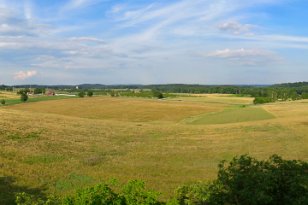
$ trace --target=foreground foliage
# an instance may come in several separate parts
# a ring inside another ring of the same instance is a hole
[[[159,193],[154,191],[150,191],[145,188],[144,182],[136,180],[129,182],[125,185],[117,192],[112,188],[112,184],[102,184],[82,190],[77,191],[74,195],[61,199],[52,196],[45,200],[39,199],[25,193],[21,193],[16,196],[16,203],[19,205],[31,205],[29,204],[44,205],[60,204],[67,205],[81,205],[85,204],[94,205],[158,205],[162,204],[173,205],[230,205],[234,204],[239,205],[303,205],[308,204],[308,162],[293,160],[285,160],[280,157],[275,155],[264,161],[260,161],[244,154],[243,156],[236,157],[228,163],[224,161],[219,164],[219,169],[217,179],[208,183],[197,183],[180,187],[176,190],[174,198],[166,202],[159,201]]]

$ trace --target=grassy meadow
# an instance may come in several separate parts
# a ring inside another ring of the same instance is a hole
[[[67,194],[79,188],[115,178],[122,182],[132,179],[143,179],[148,186],[164,193],[163,197],[171,195],[174,189],[183,184],[198,181],[205,181],[215,178],[217,169],[217,163],[222,160],[228,160],[236,155],[249,154],[260,159],[264,159],[273,154],[278,154],[287,159],[293,159],[308,160],[308,100],[275,103],[256,106],[252,104],[253,98],[228,95],[182,95],[178,97],[161,100],[153,99],[114,97],[103,97],[60,99],[48,101],[32,102],[0,107],[0,190],[0,201],[9,200],[10,194],[16,191],[27,191],[45,194],[52,193],[59,195]]]

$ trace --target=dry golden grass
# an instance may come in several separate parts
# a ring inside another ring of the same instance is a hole
[[[21,104],[10,107],[17,110],[24,110],[45,113],[50,113],[94,119],[110,119],[124,121],[136,122],[159,121],[179,121],[187,117],[203,113],[221,111],[225,106],[220,104],[207,106],[188,102],[171,102],[162,100],[127,98],[96,97],[95,97],[94,98],[74,99],[70,99],[59,101],[47,101],[35,103]]]
[[[169,99],[172,101],[183,101],[187,102],[189,101],[194,102],[219,104],[232,105],[248,105],[253,103],[254,98],[250,97],[237,97],[233,95],[227,94],[189,94],[183,95],[182,93],[182,97],[178,97],[173,99]]]
[[[16,99],[20,97],[14,92],[2,91],[1,91],[0,92],[0,99]]]
[[[132,179],[144,179],[148,185],[168,195],[178,186],[188,182],[213,179],[216,175],[217,164],[220,160],[229,159],[236,155],[249,154],[261,159],[273,154],[279,154],[286,158],[308,160],[308,101],[288,102],[259,106],[277,117],[267,120],[225,124],[203,125],[193,125],[178,122],[184,118],[206,112],[221,110],[230,103],[226,98],[225,104],[219,103],[195,102],[188,101],[172,102],[140,99],[99,97],[90,99],[74,99],[33,103],[11,106],[0,109],[0,176],[12,176],[16,178],[17,184],[32,187],[44,187],[48,193],[65,194],[77,188],[91,184],[114,177],[123,182]]]

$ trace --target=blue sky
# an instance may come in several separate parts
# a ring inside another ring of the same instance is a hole
[[[285,82],[308,81],[308,11],[308,1],[303,0],[155,0],[19,0],[0,0],[0,84],[77,84],[81,83],[126,84],[181,83],[220,84],[265,84]]]

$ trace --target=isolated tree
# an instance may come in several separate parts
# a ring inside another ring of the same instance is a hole
[[[22,93],[20,96],[20,98],[22,102],[26,102],[28,99],[28,95],[26,93]]]
[[[153,97],[160,99],[164,98],[163,93],[161,93],[161,92],[157,90],[153,90],[152,93],[153,93]]]
[[[78,94],[78,97],[83,98],[85,96],[85,92],[84,91],[80,91]]]
[[[93,91],[88,91],[87,94],[88,97],[92,97],[93,95]]]
[[[6,102],[3,98],[0,102],[2,105],[5,105]]]

